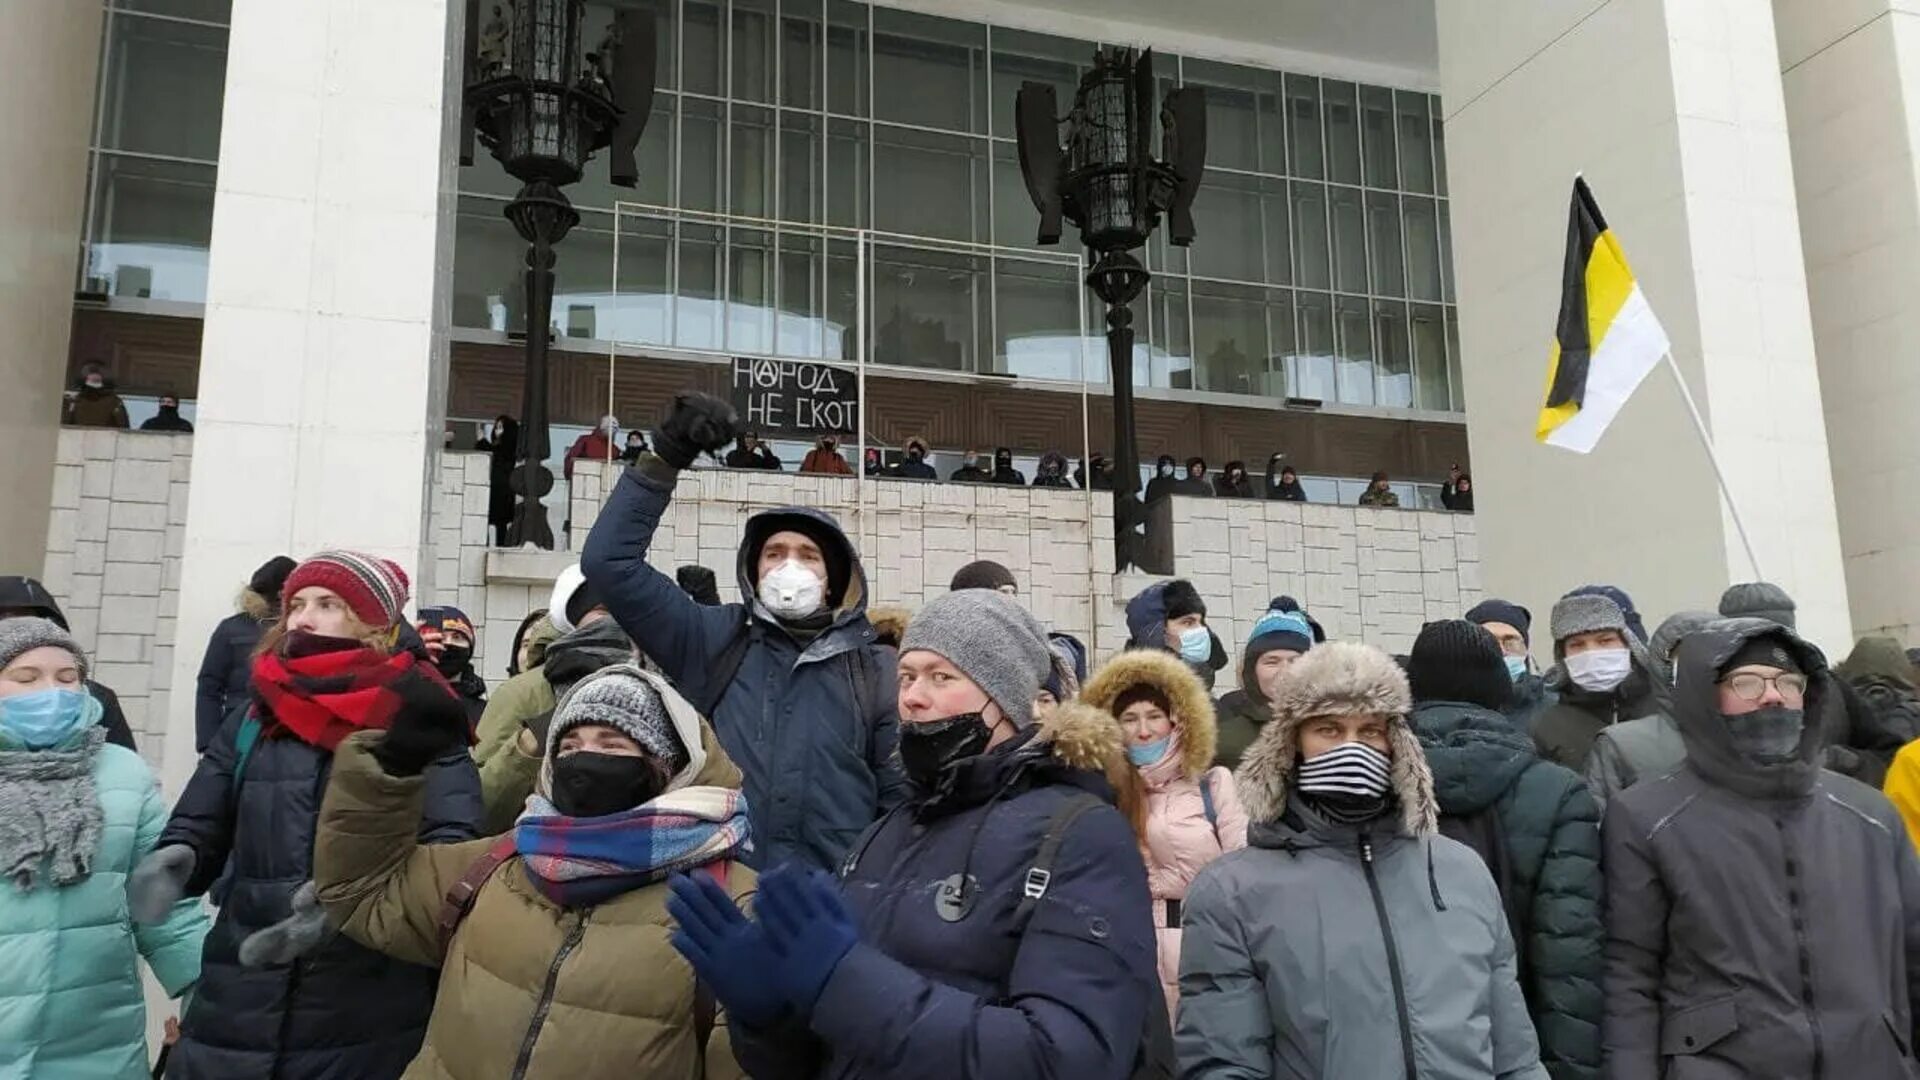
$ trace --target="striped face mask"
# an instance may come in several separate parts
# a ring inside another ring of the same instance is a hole
[[[1346,742],[1303,761],[1298,768],[1297,788],[1303,795],[1340,800],[1378,800],[1387,793],[1390,783],[1390,760],[1387,755],[1362,742]]]

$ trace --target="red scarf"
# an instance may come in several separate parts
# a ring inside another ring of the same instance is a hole
[[[387,730],[402,702],[392,688],[396,681],[411,670],[444,686],[444,680],[430,664],[420,663],[413,653],[403,650],[389,656],[369,647],[292,657],[270,652],[255,659],[251,683],[261,707],[280,726],[308,744],[331,752],[347,736],[359,730]]]

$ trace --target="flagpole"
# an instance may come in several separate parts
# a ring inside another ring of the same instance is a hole
[[[1664,353],[1665,361],[1679,389],[1715,475],[1720,490],[1753,569],[1756,580],[1764,580],[1765,576],[1761,569],[1753,546],[1718,459],[1713,443],[1697,405],[1670,349]]]

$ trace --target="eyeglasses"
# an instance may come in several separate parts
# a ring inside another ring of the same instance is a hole
[[[1739,699],[1750,702],[1761,700],[1769,686],[1773,687],[1783,701],[1796,702],[1802,701],[1809,681],[1803,674],[1789,673],[1769,677],[1751,673],[1735,675],[1724,682]]]

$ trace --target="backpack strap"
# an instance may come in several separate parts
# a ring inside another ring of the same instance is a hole
[[[1049,819],[1045,833],[1022,883],[1022,898],[1015,912],[1015,923],[1024,928],[1038,902],[1045,896],[1050,886],[1053,866],[1069,829],[1081,816],[1106,804],[1104,800],[1086,792],[1077,792],[1074,796],[1062,802]]]
[[[1211,770],[1202,774],[1199,780],[1200,793],[1202,798],[1204,815],[1210,826],[1217,832],[1218,819],[1216,806],[1210,784]]]
[[[496,838],[486,851],[472,862],[462,876],[447,892],[436,921],[440,948],[444,954],[461,923],[472,908],[479,890],[499,867],[516,853],[514,832],[509,832]]]
[[[838,870],[838,877],[842,882],[849,878],[880,831],[905,804],[901,803],[868,825],[849,848],[847,854]]]
[[[230,779],[231,790],[235,793],[239,792],[247,764],[263,731],[263,723],[250,711],[236,731],[235,750],[235,760]]]
[[[710,668],[702,700],[696,703],[697,710],[704,716],[711,718],[713,712],[737,675],[754,637],[751,609],[727,645],[717,657]]]

